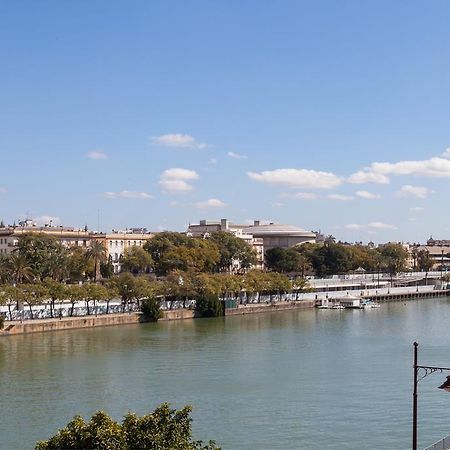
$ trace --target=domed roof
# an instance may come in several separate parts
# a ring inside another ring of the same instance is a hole
[[[271,223],[270,224],[256,225],[250,226],[243,229],[243,233],[247,233],[255,235],[253,236],[272,235],[295,236],[299,236],[311,238],[315,238],[316,234],[295,226]]]

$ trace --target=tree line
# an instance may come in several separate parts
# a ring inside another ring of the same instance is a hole
[[[353,245],[330,242],[322,244],[316,244],[306,243],[296,247],[287,249],[279,248],[269,249],[266,253],[266,265],[268,269],[283,273],[297,273],[303,276],[313,274],[319,277],[324,277],[337,274],[346,274],[361,268],[368,272],[374,273],[379,272],[386,272],[392,275],[407,270],[408,252],[403,245],[396,243],[389,243],[381,245],[375,248],[358,244]],[[414,268],[421,271],[429,271],[433,265],[433,261],[426,250],[416,250],[412,255],[414,262]]]

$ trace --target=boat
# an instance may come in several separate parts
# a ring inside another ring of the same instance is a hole
[[[380,308],[380,304],[369,300],[361,303],[361,308],[364,309]]]
[[[335,309],[342,310],[346,308],[344,306],[339,304],[334,304],[336,305],[331,306],[331,309]]]

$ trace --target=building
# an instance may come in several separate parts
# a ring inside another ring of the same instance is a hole
[[[131,248],[134,246],[143,247],[146,241],[156,234],[149,232],[144,228],[133,228],[133,229],[122,231],[117,231],[113,230],[112,233],[108,234],[95,235],[94,238],[101,239],[104,244],[107,251],[108,261],[112,263],[114,269],[114,273],[118,274],[121,270],[121,262],[126,250]]]
[[[253,234],[244,232],[242,225],[236,225],[232,224],[226,219],[222,219],[219,221],[214,221],[200,220],[199,224],[190,224],[187,231],[187,236],[195,237],[208,238],[212,233],[221,231],[230,233],[248,243],[253,249],[257,258],[257,262],[254,268],[261,269],[264,267],[264,250],[263,239],[254,236]],[[240,269],[238,261],[234,261],[231,271],[237,271]]]
[[[277,247],[287,249],[303,243],[316,243],[316,232],[310,232],[295,226],[272,223],[266,224],[261,224],[259,220],[255,220],[253,225],[244,227],[243,230],[244,233],[252,234],[255,238],[259,238],[263,239],[264,251]]]
[[[18,226],[9,226],[0,228],[0,255],[10,254],[16,248],[19,237],[29,234],[52,236],[56,238],[65,247],[71,247],[78,246],[87,248],[93,235],[85,229],[77,229],[72,227],[54,226],[50,224],[42,227],[38,226],[30,220],[25,220],[27,221],[20,222]]]
[[[102,242],[105,247],[108,260],[114,266],[114,273],[119,273],[121,268],[120,264],[126,249],[136,246],[142,247],[147,240],[151,238],[155,234],[149,232],[144,228],[135,228],[123,231],[113,231],[109,234],[88,231],[87,227],[84,229],[76,229],[72,227],[54,226],[50,224],[42,227],[38,226],[30,220],[20,222],[18,226],[11,226],[0,228],[0,255],[6,255],[11,253],[17,245],[19,237],[29,234],[51,236],[55,237],[65,248],[81,247],[87,249],[93,240],[98,240]]]
[[[429,256],[433,261],[433,265],[432,270],[441,270],[441,268],[447,272],[450,268],[450,240],[436,240],[431,237],[427,241],[427,245],[419,245],[414,247],[414,252],[416,255],[419,251],[423,250],[427,251]]]

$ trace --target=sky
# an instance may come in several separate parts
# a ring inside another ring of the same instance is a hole
[[[107,231],[140,226],[155,231],[168,229],[181,231],[198,220],[227,218],[238,224],[258,219],[288,224],[333,235],[339,240],[373,242],[399,241],[422,242],[429,238],[450,238],[450,210],[447,200],[450,184],[450,2],[441,1],[271,1],[267,0],[191,1],[5,1],[0,2],[0,218],[9,224],[29,216],[42,224],[53,218],[53,224]]]

